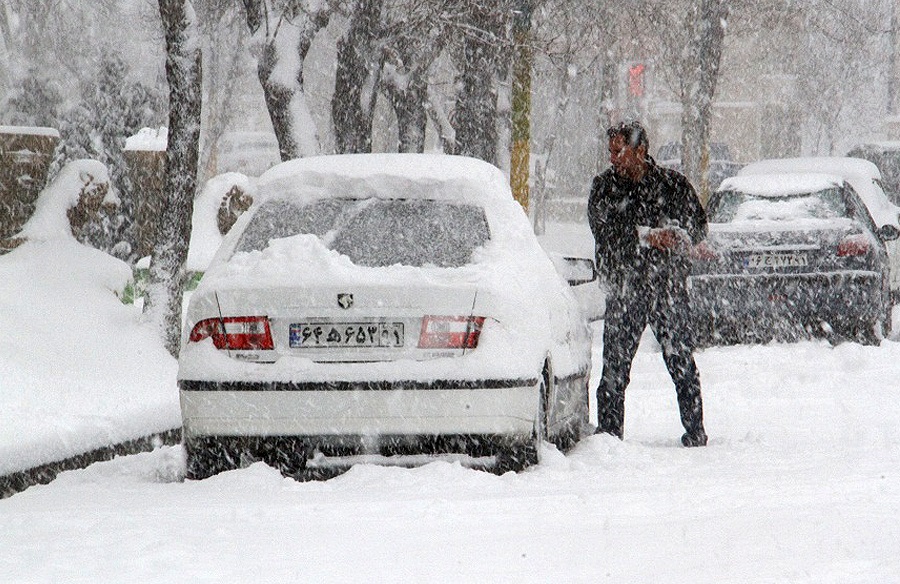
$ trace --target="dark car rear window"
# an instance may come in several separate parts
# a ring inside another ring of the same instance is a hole
[[[482,206],[423,199],[368,199],[324,199],[306,203],[278,200],[269,201],[262,206],[249,223],[238,244],[236,253],[265,249],[271,240],[302,234],[314,234],[329,248],[349,257],[357,265],[375,267],[392,265],[458,267],[468,263],[474,250],[486,243],[491,236]]]
[[[709,209],[709,221],[715,223],[726,223],[734,221],[762,220],[775,221],[787,221],[799,219],[827,219],[853,217],[853,212],[848,207],[842,192],[838,187],[809,193],[781,196],[758,196],[739,191],[729,190],[723,191]]]

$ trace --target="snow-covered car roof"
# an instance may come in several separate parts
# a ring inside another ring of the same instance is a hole
[[[751,194],[762,197],[779,197],[818,191],[839,186],[844,182],[840,176],[821,173],[786,173],[774,175],[756,175],[732,177],[724,180],[718,190],[733,190]]]
[[[848,157],[798,157],[794,158],[772,159],[762,160],[750,163],[743,167],[738,175],[793,172],[823,172],[848,177],[864,177],[872,179],[881,179],[881,173],[875,164],[867,160]]]
[[[863,159],[847,157],[799,157],[795,158],[773,159],[762,160],[748,164],[738,172],[738,176],[808,172],[819,172],[838,175],[844,178],[860,196],[878,227],[888,224],[900,227],[900,207],[891,203],[880,186],[881,174],[877,166],[873,163]]]
[[[480,203],[506,204],[510,202],[509,187],[505,177],[499,169],[483,161],[466,157],[441,154],[350,154],[344,155],[311,157],[284,162],[268,171],[259,178],[259,192],[261,199],[288,194],[291,198],[306,197],[333,196],[334,187],[341,187],[349,198],[359,195],[393,198],[449,197],[457,201],[473,198]],[[460,190],[455,192],[439,186],[450,182],[459,183]]]

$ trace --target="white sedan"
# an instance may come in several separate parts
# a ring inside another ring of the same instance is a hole
[[[570,289],[537,242],[523,209],[514,200],[502,171],[482,161],[448,155],[370,154],[307,158],[280,164],[261,177],[256,202],[229,233],[189,303],[178,374],[189,478],[200,478],[261,459],[289,474],[332,471],[359,461],[411,465],[440,456],[496,471],[517,470],[536,462],[544,440],[571,446],[589,427],[590,331]]]

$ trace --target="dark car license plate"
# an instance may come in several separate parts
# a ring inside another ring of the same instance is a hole
[[[404,323],[394,322],[380,323],[292,323],[289,328],[290,348],[368,347],[402,347],[404,340]]]
[[[745,266],[752,268],[772,268],[795,267],[804,267],[808,265],[808,259],[805,254],[797,253],[763,253],[759,254],[752,254],[744,262]]]

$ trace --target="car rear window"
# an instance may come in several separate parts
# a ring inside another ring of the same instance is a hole
[[[483,207],[474,205],[424,199],[366,199],[325,199],[303,203],[281,200],[265,202],[251,220],[241,237],[235,252],[245,252],[265,249],[271,240],[303,234],[314,234],[329,248],[347,256],[357,265],[376,267],[392,265],[458,267],[468,263],[474,250],[483,245],[491,238]]]
[[[717,202],[709,211],[709,220],[714,223],[726,223],[736,221],[788,221],[802,219],[828,219],[852,217],[852,212],[848,207],[840,189],[835,188],[802,194],[778,196],[758,196],[744,192],[729,190],[722,192]]]

